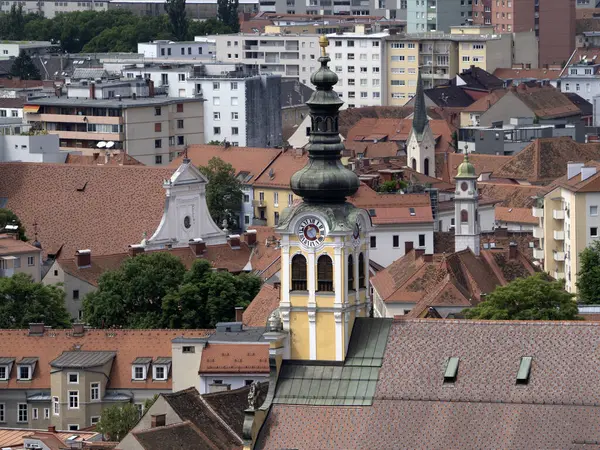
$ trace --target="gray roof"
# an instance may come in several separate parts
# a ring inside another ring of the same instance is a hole
[[[20,364],[26,365],[29,364],[34,364],[38,362],[39,358],[37,357],[24,357],[17,363]]]
[[[6,365],[14,363],[15,359],[14,357],[0,357],[0,365]]]
[[[155,365],[166,364],[171,364],[172,360],[172,358],[170,357],[157,357],[155,361],[154,362]]]
[[[39,392],[34,394],[27,396],[27,401],[50,401],[51,399],[51,393],[49,392]]]
[[[61,355],[50,363],[51,367],[60,368],[75,368],[96,367],[104,364],[111,360],[116,356],[116,352],[108,351],[69,351],[61,353]]]
[[[308,86],[294,79],[281,79],[281,90],[280,99],[282,108],[290,107],[305,106],[306,101],[310,98],[314,90]]]
[[[368,319],[358,318],[355,322],[347,356],[343,364],[337,365],[288,361],[284,361],[278,378],[277,389],[273,403],[313,405],[341,405],[350,406],[371,405],[374,396],[392,319]]]
[[[105,78],[109,75],[106,70],[102,68],[75,68],[73,72],[72,78],[79,79],[92,79]]]
[[[264,341],[263,336],[266,327],[248,327],[239,332],[230,331],[232,332],[218,331],[216,332],[207,339],[212,344],[219,342],[237,342],[241,343],[244,342],[251,343]]]
[[[203,344],[207,342],[209,338],[200,338],[184,337],[183,336],[172,339],[171,343],[192,344]]]
[[[134,364],[149,364],[152,362],[152,358],[150,357],[138,357],[131,363]]]
[[[419,140],[420,140],[426,127],[428,123],[423,84],[422,80],[421,71],[419,70],[418,76],[416,93],[415,98],[413,118],[412,124],[414,132],[416,133]]]
[[[128,108],[152,106],[160,106],[173,104],[200,101],[204,101],[200,98],[166,97],[144,97],[135,99],[129,98],[123,98],[122,100],[114,99],[88,99],[59,97],[31,99],[26,102],[28,105],[53,106],[62,106],[83,107],[87,106],[94,107],[121,108]]]
[[[104,396],[102,400],[107,402],[114,401],[130,401],[132,396],[127,394],[128,393],[120,392],[107,392],[105,396]]]

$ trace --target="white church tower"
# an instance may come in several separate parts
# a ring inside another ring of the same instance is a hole
[[[456,188],[454,201],[455,205],[455,251],[459,251],[470,248],[475,255],[480,255],[480,228],[478,206],[477,174],[474,167],[469,161],[467,152],[465,153],[464,160],[458,167],[457,175],[455,176]]]
[[[425,98],[422,80],[420,71],[418,76],[414,107],[412,127],[411,131],[407,140],[407,163],[409,167],[418,172],[432,177],[436,177],[435,170],[435,141],[434,136],[430,127],[426,109]]]

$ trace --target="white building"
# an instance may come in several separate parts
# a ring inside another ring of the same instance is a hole
[[[59,44],[54,44],[48,41],[0,41],[0,59],[7,59],[19,56],[20,52],[23,51],[30,55],[40,55],[52,52],[53,51],[57,52],[59,48]],[[11,6],[6,6],[7,2],[0,2],[0,12],[10,11]]]
[[[205,39],[193,41],[180,41],[178,42],[166,40],[159,40],[146,43],[138,43],[138,53],[143,54],[145,58],[169,58],[173,57],[179,59],[202,60],[212,60],[215,56],[215,40]]]
[[[588,101],[594,104],[594,111],[596,111],[596,107],[594,98],[600,94],[600,48],[579,48],[574,51],[573,54],[563,69],[560,76],[560,88],[562,92],[569,92],[577,94]]]
[[[21,132],[30,127],[24,126],[9,125],[0,127],[0,162],[34,162],[57,163],[64,163],[67,155],[65,152],[60,152],[58,135],[49,134],[29,135],[21,135]]]

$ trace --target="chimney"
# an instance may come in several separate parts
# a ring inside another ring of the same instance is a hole
[[[507,237],[508,235],[508,230],[507,228],[499,227],[494,229],[494,236],[497,237]]]
[[[423,257],[425,253],[425,249],[417,248],[416,250],[415,248],[415,253],[416,259]]]
[[[239,249],[240,247],[240,235],[238,234],[232,234],[234,235],[229,235],[227,240],[229,244],[232,249]]]
[[[134,257],[140,254],[145,252],[145,247],[140,244],[133,244],[128,246],[128,252],[130,257]]]
[[[245,234],[245,240],[248,246],[254,246],[256,245],[257,231],[253,229],[249,230],[247,230]]]
[[[510,242],[509,245],[509,259],[512,260],[516,259],[517,255],[518,247],[516,242]]]
[[[95,82],[92,81],[89,86],[89,95],[90,99],[95,99]]]
[[[405,241],[405,254],[409,253],[412,250],[414,246],[412,241]]]
[[[433,261],[433,254],[424,254],[422,257],[424,262],[432,263]]]
[[[239,307],[235,307],[235,322],[243,322],[243,317],[244,307],[241,307],[237,306]]]
[[[596,174],[596,167],[592,166],[593,167],[585,167],[585,166],[581,168],[581,181],[583,181],[589,178],[595,174]]]
[[[304,149],[302,148],[296,148],[295,151],[295,156],[298,157],[302,157],[304,153]]]
[[[95,152],[94,151],[93,156],[94,161],[98,160],[98,159],[100,155],[100,153],[99,152]]]
[[[154,97],[155,95],[155,91],[154,84],[153,80],[147,80],[149,81],[148,85],[149,89],[149,97]]]
[[[76,258],[76,264],[78,268],[83,268],[90,267],[91,265],[91,250],[89,249],[83,249],[85,250],[80,250],[76,251],[75,260]]]
[[[155,428],[165,426],[166,424],[166,414],[162,414],[158,415],[152,415],[151,418],[151,428]]]
[[[198,257],[202,255],[206,249],[206,244],[203,240],[202,238],[194,238],[196,239],[191,239],[189,242],[189,246],[191,250],[196,257]]]
[[[49,426],[48,427],[48,432],[52,433],[56,433],[56,427],[52,425],[51,425]]]
[[[29,333],[27,333],[31,336],[43,336],[45,331],[45,328],[44,323],[30,323],[29,326]]]
[[[585,164],[580,162],[572,162],[570,160],[567,164],[567,173],[568,179],[572,178],[580,173]]]
[[[106,149],[104,154],[105,158],[105,162],[103,163],[108,164],[110,159],[110,155],[108,151]]]
[[[83,336],[85,332],[84,324],[82,323],[74,323],[73,326],[73,336]]]

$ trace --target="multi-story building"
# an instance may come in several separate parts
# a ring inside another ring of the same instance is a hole
[[[565,290],[573,293],[577,292],[577,280],[580,269],[579,254],[588,246],[600,238],[600,217],[597,212],[600,205],[600,190],[598,183],[600,179],[600,164],[594,160],[587,163],[573,162],[567,163],[567,175],[557,180],[551,190],[538,200],[532,211],[534,216],[539,218],[539,226],[533,229],[534,237],[539,239],[539,246],[534,251],[534,257],[542,263],[544,270],[557,279],[565,279]]]
[[[127,10],[139,16],[160,16],[166,14],[164,9],[165,1],[145,0],[109,0],[107,4],[109,9]],[[191,19],[199,19],[204,20],[217,17],[218,13],[218,0],[187,0],[185,6],[186,12],[186,16]],[[259,10],[259,4],[258,0],[243,0],[239,2],[238,9],[238,13],[251,13],[256,14]]]
[[[350,1],[344,0],[309,0],[305,2],[298,0],[260,0],[260,12],[294,15],[295,14],[313,16],[329,15],[340,16],[382,16],[389,19],[405,20],[407,16],[407,0],[354,0]]]
[[[575,50],[560,73],[560,88],[563,93],[575,93],[591,103],[595,103],[595,97],[600,95],[600,60],[598,59],[600,55],[600,47],[592,48],[580,48]]]
[[[36,240],[35,245],[19,240],[15,232],[10,234],[0,234],[0,277],[10,277],[18,273],[23,273],[30,276],[36,282],[41,281],[41,270],[42,262],[41,255],[42,251],[41,246]],[[11,224],[6,227],[16,227]]]
[[[214,41],[204,38],[199,37],[194,41],[187,42],[183,41],[176,42],[167,40],[160,40],[143,43],[138,43],[138,53],[143,54],[145,58],[165,58],[174,57],[180,59],[185,58],[195,60],[210,60],[214,58],[215,54],[215,46]]]
[[[267,34],[316,34],[320,35],[334,33],[358,33],[362,31],[377,32],[386,29],[401,32],[406,31],[406,21],[401,17],[391,18],[391,14],[395,10],[390,10],[389,20],[382,16],[360,16],[338,15],[310,15],[263,13],[256,17],[244,22],[244,30],[254,28]],[[264,20],[270,20],[273,25],[263,25]]]
[[[203,103],[202,98],[162,98],[156,97],[116,99],[85,99],[56,97],[31,100],[24,107],[26,120],[31,124],[59,137],[61,150],[74,150],[89,154],[97,153],[99,148],[109,148],[122,150],[145,165],[166,165],[184,149],[186,144],[204,144]]]
[[[462,25],[469,25],[472,21],[472,0],[407,0],[407,29],[408,33],[439,31],[444,32],[449,32],[451,26]]]

